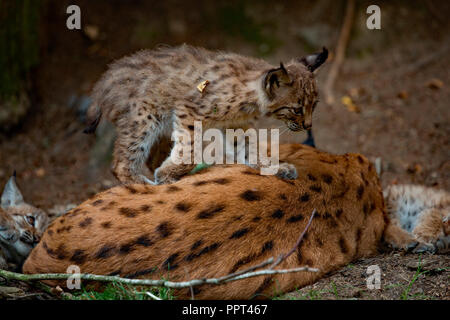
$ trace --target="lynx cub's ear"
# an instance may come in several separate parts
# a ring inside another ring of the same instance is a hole
[[[264,80],[264,87],[270,99],[274,96],[274,91],[282,85],[288,85],[292,83],[287,71],[282,63],[280,63],[280,67],[278,68],[272,69],[267,72],[265,77]]]
[[[1,208],[6,209],[10,207],[19,205],[23,203],[24,201],[23,197],[20,191],[17,186],[16,181],[16,176],[14,171],[13,177],[12,175],[5,186],[4,190],[1,197]]]
[[[324,46],[322,52],[306,56],[299,59],[299,62],[303,64],[312,72],[313,72],[317,69],[327,60],[328,56],[328,51]]]

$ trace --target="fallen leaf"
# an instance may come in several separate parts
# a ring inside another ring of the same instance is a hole
[[[443,83],[440,79],[434,78],[427,82],[426,86],[431,89],[435,89],[436,90],[442,88],[444,84]]]
[[[351,97],[347,96],[343,96],[341,99],[341,103],[345,105],[346,106],[348,111],[358,113],[361,111],[359,107],[355,105]]]
[[[91,25],[86,25],[83,30],[87,37],[91,40],[95,40],[98,38],[99,34],[99,29],[97,26]]]
[[[41,167],[42,168],[38,168],[35,170],[35,174],[37,177],[41,177],[45,176],[46,173],[45,169]]]
[[[406,100],[408,97],[408,92],[406,91],[400,91],[397,95],[397,97],[403,100]]]
[[[412,164],[414,165],[409,165],[407,169],[407,171],[408,173],[413,174],[420,173],[422,170],[422,166],[418,164]]]

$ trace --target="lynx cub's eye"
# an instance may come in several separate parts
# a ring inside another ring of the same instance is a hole
[[[32,226],[34,227],[35,223],[35,217],[31,215],[27,215],[25,218],[28,223]]]
[[[299,115],[304,115],[304,107],[299,107],[301,108],[294,108],[292,109],[294,114]]]

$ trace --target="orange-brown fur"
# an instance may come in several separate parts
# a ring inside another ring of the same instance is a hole
[[[188,176],[173,184],[160,186],[140,185],[120,186],[101,193],[52,223],[24,265],[24,273],[65,272],[69,265],[78,265],[83,273],[112,274],[124,277],[161,279],[163,277],[175,281],[223,276],[259,263],[271,257],[277,257],[291,249],[304,229],[313,209],[318,211],[300,247],[278,268],[290,268],[307,265],[321,269],[319,273],[305,272],[245,279],[219,286],[201,286],[194,291],[197,299],[247,299],[257,296],[270,296],[276,293],[285,292],[314,282],[325,274],[359,258],[375,254],[386,224],[382,192],[376,172],[366,158],[355,154],[335,156],[302,145],[283,145],[279,150],[282,159],[296,165],[299,175],[298,179],[291,181],[283,180],[275,176],[260,176],[256,170],[240,165],[213,167],[194,175]],[[191,297],[189,288],[174,292],[178,298]]]

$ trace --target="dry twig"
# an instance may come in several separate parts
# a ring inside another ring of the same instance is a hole
[[[183,288],[196,286],[207,284],[218,285],[225,283],[254,277],[264,275],[269,275],[282,274],[306,271],[309,272],[319,272],[319,269],[306,266],[296,268],[275,270],[274,268],[287,258],[297,249],[308,229],[316,212],[314,209],[308,222],[293,248],[287,253],[282,255],[274,262],[274,258],[272,257],[259,264],[237,272],[218,278],[206,278],[187,281],[176,282],[163,280],[139,279],[133,279],[123,278],[116,276],[107,276],[91,274],[67,274],[63,273],[45,274],[24,274],[12,272],[4,270],[0,270],[0,277],[10,280],[17,280],[27,282],[31,281],[50,280],[66,280],[75,276],[79,277],[80,280],[84,280],[104,282],[115,282],[128,285],[166,287],[178,289]],[[145,293],[155,299],[157,297],[147,292]],[[269,268],[257,271],[257,270],[265,267],[271,265]]]

